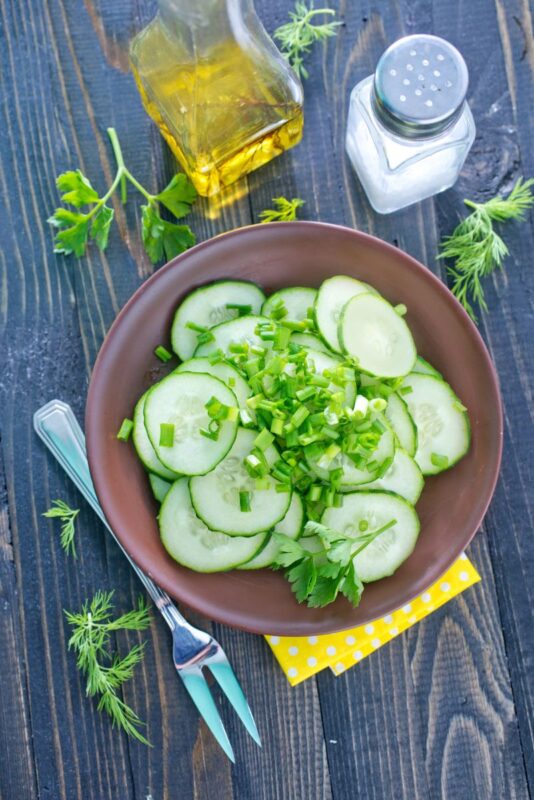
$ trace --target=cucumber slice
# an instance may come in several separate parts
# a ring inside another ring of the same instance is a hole
[[[371,292],[367,284],[345,275],[339,275],[326,280],[320,285],[315,305],[316,322],[320,333],[331,349],[341,353],[342,349],[338,333],[338,325],[343,308],[349,299],[360,294]]]
[[[297,344],[304,348],[311,349],[325,353],[329,355],[334,355],[328,347],[319,337],[311,334],[296,332],[291,335],[290,340],[291,343]]]
[[[414,550],[420,528],[419,518],[413,507],[400,496],[384,492],[358,492],[344,496],[343,506],[339,508],[328,508],[323,514],[321,521],[330,528],[341,531],[348,535],[359,536],[360,522],[366,522],[370,531],[375,530],[395,519],[396,524],[379,536],[354,558],[355,570],[363,582],[371,582],[392,575]]]
[[[285,307],[288,312],[284,319],[295,321],[300,321],[306,319],[308,310],[314,308],[315,301],[317,294],[317,290],[309,287],[290,287],[278,291],[271,295],[264,303],[261,310],[262,315],[269,317],[273,307],[277,301],[283,301]]]
[[[355,359],[361,370],[376,376],[387,378],[399,377],[408,374],[414,366],[417,354],[412,335],[405,321],[385,299],[368,293],[356,296],[349,300],[343,308],[338,328],[339,336],[343,350]]]
[[[190,490],[193,506],[198,516],[213,530],[220,530],[231,536],[249,536],[273,527],[286,515],[291,499],[291,492],[276,492],[276,486],[279,482],[268,475],[269,488],[259,490],[255,489],[255,480],[251,478],[244,466],[244,459],[252,450],[258,431],[240,428],[235,441],[228,455],[208,474],[190,479]],[[240,511],[239,491],[249,492],[251,511],[247,512]],[[273,464],[278,458],[278,452],[272,444],[264,453],[268,463]]]
[[[201,434],[201,429],[208,429],[211,420],[204,405],[213,397],[226,406],[237,407],[237,401],[234,393],[217,378],[210,375],[185,371],[181,373],[171,373],[149,391],[144,405],[144,416],[147,433],[158,458],[168,468],[186,475],[200,475],[210,471],[222,460],[231,448],[236,436],[238,421],[226,419],[222,421],[216,441]],[[172,447],[160,446],[161,425],[166,423],[174,425],[174,440]]]
[[[180,476],[178,473],[164,466],[158,458],[148,436],[145,425],[144,416],[144,411],[145,403],[148,393],[147,391],[139,400],[136,405],[133,418],[134,426],[132,434],[132,439],[138,456],[147,470],[167,480],[173,481]]]
[[[412,505],[416,504],[424,487],[424,479],[420,469],[412,457],[402,448],[396,448],[393,462],[381,478],[364,485],[363,490],[380,490],[392,492],[404,498]],[[359,487],[354,487],[354,490],[359,490]]]
[[[422,357],[418,355],[415,365],[412,371],[419,374],[428,374],[438,378],[442,378],[442,375],[427,361]]]
[[[162,505],[159,516],[160,535],[163,545],[171,557],[182,565],[198,572],[209,573],[229,570],[252,558],[264,544],[268,534],[263,533],[250,537],[231,537],[219,532],[211,530],[197,517],[191,504],[187,478],[182,478],[175,482],[168,493]]]
[[[402,395],[417,428],[418,442],[415,458],[424,475],[436,474],[453,466],[467,453],[470,443],[470,428],[469,419],[460,401],[451,388],[445,381],[430,375],[412,373],[403,380],[403,386],[410,387],[412,392]],[[447,464],[433,463],[432,455],[447,457]]]
[[[262,339],[254,332],[259,322],[269,322],[268,317],[249,315],[215,326],[211,332],[215,338],[211,341],[201,345],[195,350],[194,357],[206,356],[219,349],[228,354],[229,344],[247,342],[250,344],[269,349],[272,345]]]
[[[171,342],[174,352],[183,360],[190,358],[193,354],[198,343],[196,332],[185,326],[190,322],[203,327],[211,328],[223,322],[238,317],[238,310],[227,308],[227,304],[250,306],[250,313],[254,314],[258,313],[265,299],[263,291],[255,284],[244,281],[235,281],[227,280],[213,283],[203,286],[192,292],[183,300],[175,313],[171,331]]]
[[[384,413],[394,432],[401,446],[411,457],[415,454],[417,446],[417,432],[415,424],[402,397],[396,393],[392,393],[387,399],[388,404]]]
[[[373,454],[373,458],[380,466],[372,472],[358,469],[345,453],[339,453],[331,462],[328,470],[319,467],[316,461],[307,458],[307,462],[312,470],[321,480],[328,482],[330,471],[341,467],[343,471],[340,486],[345,487],[353,487],[369,483],[379,478],[388,468],[393,461],[395,450],[395,437],[392,430],[387,428],[382,435],[376,449]]]
[[[304,517],[304,510],[302,501],[298,493],[294,490],[289,508],[284,518],[274,527],[274,531],[285,534],[288,538],[296,539],[301,535]],[[279,545],[273,536],[253,559],[241,565],[239,569],[246,570],[259,569],[264,568],[269,566],[275,561],[279,551]]]
[[[325,370],[332,370],[339,366],[344,361],[335,354],[328,354],[319,350],[308,349],[306,356],[308,363],[313,363],[316,373],[323,374]],[[328,389],[333,392],[338,392],[344,389],[346,406],[353,406],[356,398],[356,382],[350,381],[343,387],[337,384],[330,383]]]
[[[148,477],[153,494],[155,498],[158,502],[162,503],[166,495],[171,488],[172,484],[153,473],[149,473]]]
[[[181,364],[175,371],[179,373],[184,371],[202,373],[212,375],[220,380],[231,389],[236,396],[239,408],[246,409],[251,413],[246,404],[246,399],[251,396],[252,392],[247,382],[232,365],[222,360],[212,365],[207,357],[201,358],[193,358]]]

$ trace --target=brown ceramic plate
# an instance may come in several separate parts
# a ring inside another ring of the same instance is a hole
[[[497,479],[502,447],[502,412],[496,374],[480,335],[454,297],[431,272],[408,255],[374,237],[335,225],[307,222],[250,226],[233,231],[201,244],[167,264],[142,285],[120,313],[107,336],[94,367],[87,403],[86,427],[89,462],[98,497],[111,526],[134,561],[172,596],[209,618],[254,632],[296,636],[331,632],[367,622],[399,608],[438,579],[462,552],[477,530],[489,504]],[[319,286],[322,280],[336,274],[348,274],[373,284],[389,301],[408,305],[407,318],[420,354],[429,360],[449,381],[469,411],[473,435],[469,454],[453,469],[428,480],[418,506],[422,527],[415,551],[393,576],[367,586],[360,606],[355,610],[342,598],[323,609],[310,609],[297,603],[282,575],[268,570],[203,575],[182,568],[168,556],[160,543],[156,521],[157,510],[145,473],[131,446],[117,441],[116,433],[125,415],[130,417],[137,398],[163,371],[153,352],[157,344],[168,344],[171,321],[178,302],[194,287],[221,278],[242,278],[258,282],[268,293],[288,285]]]

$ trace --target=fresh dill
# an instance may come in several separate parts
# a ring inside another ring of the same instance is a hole
[[[299,77],[308,78],[308,71],[304,65],[304,61],[311,51],[313,45],[317,42],[323,42],[337,34],[337,29],[342,23],[338,21],[332,21],[320,23],[313,22],[316,16],[335,16],[336,12],[330,8],[314,9],[313,1],[308,4],[302,0],[297,0],[294,10],[289,12],[290,21],[276,29],[272,37],[280,43],[280,49]]]
[[[76,558],[76,550],[74,538],[75,536],[75,520],[79,513],[79,509],[71,509],[63,500],[57,499],[52,502],[52,507],[42,514],[48,518],[58,518],[62,521],[61,530],[60,543],[64,550]]]

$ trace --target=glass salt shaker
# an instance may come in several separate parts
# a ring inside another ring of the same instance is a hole
[[[399,39],[387,49],[379,60],[375,73],[356,85],[351,93],[345,149],[374,209],[381,213],[390,213],[442,191],[455,183],[475,136],[475,124],[469,107],[465,99],[468,86],[468,71],[463,57],[450,43],[436,36],[418,34]]]

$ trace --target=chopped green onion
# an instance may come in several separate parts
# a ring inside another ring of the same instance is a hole
[[[320,468],[327,469],[335,457],[341,452],[341,448],[336,444],[330,444],[321,456],[317,463]]]
[[[189,329],[198,333],[204,333],[208,332],[209,329],[203,326],[201,326],[191,321],[190,321],[185,324],[185,327]]]
[[[219,429],[212,431],[208,429],[203,428],[199,428],[199,433],[206,438],[211,439],[209,440],[217,441],[218,439],[219,433]]]
[[[226,308],[230,310],[236,310],[239,317],[251,314],[252,312],[252,305],[232,303],[226,303]]]
[[[246,491],[239,491],[239,496],[240,512],[251,512],[251,497],[250,492]]]
[[[371,427],[373,431],[374,431],[380,434],[384,433],[386,431],[386,427],[383,422],[379,419],[375,419],[373,422]]]
[[[413,392],[413,388],[411,386],[407,385],[405,386],[399,388],[401,389],[398,390],[401,395],[407,395]]]
[[[231,342],[228,347],[230,353],[241,354],[245,354],[249,351],[245,344],[235,342]]]
[[[321,485],[314,484],[309,488],[307,496],[311,502],[317,502],[321,498],[322,490]]]
[[[117,434],[117,439],[125,442],[129,440],[132,431],[134,426],[133,421],[128,418],[124,418]]]
[[[261,478],[256,478],[255,483],[255,489],[259,491],[265,490],[269,490],[271,487],[271,482],[268,477],[259,477]]]
[[[282,436],[283,432],[284,424],[283,420],[275,417],[272,421],[270,428],[272,433],[278,436]]]
[[[236,384],[236,379],[232,376],[230,376],[227,381],[229,388],[234,388]]]
[[[208,356],[209,364],[213,365],[223,360],[224,356],[223,352],[219,349],[218,349],[212,353]]]
[[[275,484],[275,491],[278,493],[286,493],[291,491],[291,484],[289,483],[285,483],[281,482]]]
[[[198,344],[206,344],[214,340],[214,337],[210,330],[198,334],[197,337]]]
[[[309,416],[310,412],[306,406],[300,406],[293,414],[290,419],[291,424],[293,425],[295,429],[299,427],[306,419]]]
[[[252,417],[247,409],[240,409],[239,414],[240,422],[243,427],[250,427],[254,425],[254,421]]]
[[[309,382],[311,385],[325,388],[329,386],[330,381],[326,378],[321,375],[314,375],[310,377]]]
[[[231,407],[226,406],[227,412],[226,420],[230,421],[236,421],[238,418],[240,413],[238,408],[233,406]]]
[[[435,453],[431,453],[430,459],[432,464],[437,467],[441,469],[446,469],[449,465],[449,460],[447,456],[442,455]]]
[[[290,330],[284,327],[278,327],[275,333],[273,343],[273,350],[277,351],[281,351],[287,348],[291,334]]]
[[[401,303],[394,307],[395,312],[400,316],[404,316],[407,312],[407,308],[405,304]]]
[[[173,355],[163,345],[159,345],[159,346],[155,348],[154,353],[158,359],[165,363],[172,359]]]
[[[273,442],[274,438],[273,434],[269,432],[265,427],[257,436],[254,441],[253,445],[264,452]]]
[[[460,412],[466,412],[467,410],[466,406],[462,404],[459,400],[455,400],[452,404],[455,409]]]
[[[358,526],[360,532],[364,532],[368,530],[369,526],[369,522],[365,519],[361,519]]]
[[[304,388],[296,391],[296,397],[302,402],[303,402],[313,397],[316,393],[316,389],[312,386],[308,386]]]
[[[369,401],[369,406],[371,410],[375,413],[379,413],[385,410],[387,403],[385,399],[380,397],[381,398],[374,398]]]
[[[378,461],[374,460],[372,460],[367,463],[367,470],[370,472],[374,472],[378,469],[380,465]]]
[[[175,425],[171,423],[160,423],[160,431],[159,446],[164,447],[172,447],[174,443]]]

